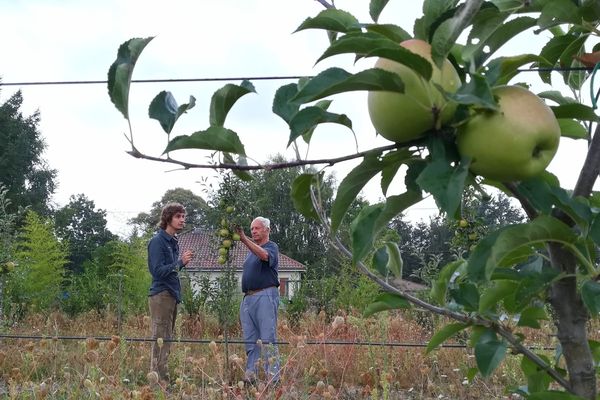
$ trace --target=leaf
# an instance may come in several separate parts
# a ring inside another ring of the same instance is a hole
[[[299,111],[300,105],[291,101],[291,100],[298,92],[298,85],[294,83],[291,83],[278,88],[275,94],[272,109],[273,113],[282,118],[285,122],[289,124],[293,116]]]
[[[376,271],[383,277],[387,277],[389,273],[388,266],[389,258],[388,253],[385,247],[381,247],[374,252],[372,259],[372,264]]]
[[[389,310],[404,308],[410,308],[411,305],[405,298],[395,294],[386,292],[387,293],[382,293],[377,296],[373,303],[368,305],[363,313],[364,317],[368,317],[378,312]]]
[[[292,183],[291,192],[291,196],[294,208],[304,216],[311,219],[318,220],[318,215],[313,205],[311,197],[311,187],[314,185],[318,185],[319,177],[317,174],[309,174],[305,173],[296,177]]]
[[[479,242],[468,261],[467,271],[470,278],[476,281],[489,280],[494,268],[510,266],[524,260],[534,253],[533,246],[549,242],[556,242],[565,245],[573,245],[577,240],[577,235],[564,223],[553,217],[545,215],[541,215],[530,222],[508,226],[500,229],[487,236]]]
[[[352,262],[354,266],[365,257],[372,247],[374,236],[373,232],[375,223],[381,212],[383,206],[380,204],[364,206],[356,218],[352,221],[351,226],[352,248]]]
[[[183,135],[176,137],[169,142],[163,154],[171,151],[183,149],[199,149],[219,151],[233,153],[245,156],[245,152],[244,147],[238,136],[234,131],[222,127],[212,126],[206,130],[196,132],[191,135]]]
[[[547,61],[547,62],[541,65],[545,67],[554,67],[567,47],[574,41],[577,39],[577,36],[570,34],[565,34],[567,35],[556,36],[550,39],[542,49],[539,55]],[[551,84],[551,71],[547,70],[540,70],[539,75],[544,83]]]
[[[223,153],[225,163],[228,163],[246,166],[248,166],[246,156],[239,155],[237,163],[230,154],[226,152]],[[232,169],[232,172],[240,179],[247,182],[253,179],[252,175],[245,171],[237,169]]]
[[[404,148],[398,150],[392,151],[386,154],[383,158],[383,162],[385,165],[382,171],[381,185],[382,193],[385,195],[392,181],[395,177],[400,167],[406,162],[413,159],[413,151]]]
[[[556,118],[571,118],[579,120],[584,121],[598,122],[600,120],[596,114],[593,108],[579,103],[572,103],[556,106],[550,106]]]
[[[411,38],[411,35],[399,26],[392,24],[367,24],[363,27],[369,32],[375,32],[380,34],[390,39],[396,43],[399,43],[403,41]]]
[[[589,136],[588,130],[579,122],[572,119],[568,119],[560,118],[556,120],[558,121],[561,132],[561,137],[567,137],[573,139],[587,139]]]
[[[179,117],[188,110],[195,106],[195,98],[191,95],[189,103],[178,106],[176,101],[171,92],[165,91],[161,91],[152,101],[149,107],[149,117],[158,120],[166,134],[170,134],[174,125]]]
[[[389,0],[371,0],[369,6],[369,13],[371,17],[374,22],[377,22],[380,15],[383,10],[387,4]]]
[[[227,84],[223,87],[217,90],[213,95],[211,99],[209,121],[210,125],[216,127],[222,127],[225,121],[225,119],[228,113],[237,100],[248,93],[255,92],[255,88],[249,80],[243,80],[241,85]]]
[[[389,196],[385,202],[381,213],[374,227],[374,235],[386,227],[387,227],[389,222],[399,214],[423,199],[420,191],[407,190],[408,191],[399,195]]]
[[[144,48],[154,37],[148,37],[146,38],[133,38],[125,42],[119,47],[117,57],[109,69],[108,74],[108,90],[110,99],[115,106],[123,115],[127,119],[129,119],[128,111],[128,100],[131,81],[132,76],[135,65]]]
[[[422,8],[424,16],[415,21],[414,32],[416,38],[424,40],[428,42],[430,41],[432,32],[434,32],[436,27],[444,20],[452,16],[458,0],[424,0]]]
[[[429,80],[432,75],[432,65],[427,59],[399,45],[399,44],[380,34],[372,32],[361,33],[352,33],[344,36],[332,43],[328,49],[320,56],[317,62],[334,55],[351,53],[363,57],[380,57],[395,61],[406,66],[421,75],[424,79]]]
[[[394,276],[398,278],[402,278],[403,262],[400,251],[397,244],[393,242],[386,242],[385,244],[386,250],[388,254],[388,260],[387,269],[391,271],[394,275]]]
[[[337,9],[327,9],[322,11],[314,18],[309,17],[297,28],[295,32],[308,29],[321,29],[329,31],[344,33],[360,30],[360,23],[353,15],[345,11]]]
[[[480,108],[491,110],[497,110],[498,106],[491,89],[486,79],[480,75],[472,74],[471,79],[467,84],[462,85],[456,93],[448,93],[447,97],[460,104],[467,105],[471,105]]]
[[[448,285],[452,280],[457,270],[462,267],[466,265],[466,261],[461,259],[454,261],[447,264],[441,269],[437,278],[432,284],[432,288],[430,293],[430,297],[439,305],[445,305],[446,301],[446,297]]]
[[[496,339],[491,339],[485,334],[483,334],[475,347],[475,357],[478,368],[483,377],[487,378],[494,372],[506,355],[507,345],[504,341],[499,341]]]
[[[435,349],[444,342],[448,339],[453,336],[457,333],[469,327],[471,325],[459,323],[452,323],[445,326],[434,334],[429,341],[426,348],[426,353],[428,353]]]
[[[584,303],[592,316],[597,316],[600,311],[600,284],[597,282],[592,280],[588,280],[581,286],[581,295]]]
[[[567,97],[563,95],[564,94],[559,91],[545,91],[538,93],[537,96],[546,99],[551,100],[555,102],[560,105],[576,103],[578,103],[578,101],[570,97]]]
[[[580,67],[581,65],[578,61],[573,58],[578,54],[585,50],[584,45],[588,38],[587,34],[580,36],[568,45],[560,56],[560,65],[567,67]],[[585,71],[571,70],[567,70],[560,72],[562,73],[564,82],[574,89],[579,89],[586,76]]]
[[[311,106],[303,109],[296,113],[289,123],[291,131],[287,146],[291,145],[298,137],[304,135],[315,128],[318,124],[325,123],[336,123],[347,127],[352,131],[352,121],[344,114],[337,114],[329,112],[320,107],[315,106]]]
[[[320,73],[309,81],[291,101],[301,103],[305,103],[320,99],[331,95],[353,91],[387,91],[404,93],[404,84],[398,74],[381,69],[376,68],[364,70],[353,75],[342,69],[333,67]]]
[[[456,303],[460,305],[468,312],[472,312],[478,310],[479,304],[480,294],[476,286],[472,283],[462,283],[458,285],[458,287],[450,290],[450,296]]]
[[[521,363],[521,369],[527,377],[527,391],[530,393],[542,392],[548,389],[549,385],[553,382],[553,378],[551,377],[543,370],[527,357],[523,356]],[[537,355],[542,359],[549,364],[549,360],[543,355]]]
[[[543,7],[540,16],[537,22],[540,28],[536,33],[538,33],[550,27],[567,23],[578,24],[582,21],[581,20],[578,7],[570,0],[555,0],[547,2]]]
[[[486,42],[493,33],[502,25],[509,15],[510,14],[501,12],[495,7],[488,7],[480,10],[473,19],[472,27],[470,31],[465,45],[462,50],[462,58],[465,60],[470,60],[474,58],[474,54],[480,52],[483,47],[486,46]]]
[[[375,175],[381,171],[383,165],[379,158],[380,153],[369,152],[365,156],[362,162],[349,173],[342,181],[339,186],[335,200],[334,200],[331,212],[331,226],[332,234],[336,232],[344,216],[350,205],[355,199],[362,189]]]
[[[530,327],[536,329],[540,329],[541,327],[538,321],[541,320],[547,320],[548,318],[544,308],[540,307],[528,307],[521,312],[517,326]]]
[[[493,282],[491,286],[485,289],[482,294],[479,303],[479,313],[483,314],[490,310],[494,307],[503,299],[515,291],[516,286],[514,281],[506,280],[498,280]]]
[[[524,54],[510,57],[500,57],[490,61],[486,64],[487,70],[484,76],[490,86],[507,85],[520,71],[518,69],[524,65],[536,62],[541,63],[547,62],[541,57],[534,54]]]
[[[468,163],[461,162],[456,166],[452,166],[453,160],[448,158],[443,142],[434,138],[429,145],[429,150],[431,154],[431,159],[418,177],[417,182],[421,189],[432,194],[438,207],[450,216],[455,216],[459,211],[465,181],[468,175]]]

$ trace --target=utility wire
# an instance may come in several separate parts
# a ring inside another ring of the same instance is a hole
[[[161,79],[140,79],[130,81],[133,83],[170,83],[193,82],[233,81],[238,81],[247,80],[251,81],[264,80],[294,80],[304,78],[312,78],[315,76],[305,75],[294,75],[290,76],[268,76],[246,77],[197,78]],[[0,82],[0,86],[31,86],[54,85],[74,85],[97,84],[107,84],[108,80],[79,80],[77,81],[42,81],[20,82]],[[538,67],[540,68],[517,69],[517,72],[551,72],[556,71],[560,72],[579,71],[592,71],[594,67]]]

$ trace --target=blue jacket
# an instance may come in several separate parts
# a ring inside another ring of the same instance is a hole
[[[157,294],[167,289],[175,299],[177,303],[181,303],[181,285],[178,272],[183,266],[182,262],[179,258],[179,248],[177,238],[168,234],[165,230],[160,229],[148,243],[148,265],[149,271],[152,276],[152,283],[149,290],[149,296]]]

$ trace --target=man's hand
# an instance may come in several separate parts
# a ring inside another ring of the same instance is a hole
[[[191,250],[187,250],[182,254],[181,259],[184,266],[185,266],[190,262],[194,255],[194,254]]]

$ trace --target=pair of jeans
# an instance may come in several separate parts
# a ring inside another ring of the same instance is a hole
[[[168,366],[168,360],[171,343],[166,341],[159,345],[155,339],[161,338],[165,340],[170,339],[173,337],[177,312],[177,306],[176,299],[166,290],[149,297],[149,306],[151,318],[151,333],[154,340],[152,347],[150,369],[157,372],[160,379],[169,381]]]
[[[279,292],[277,287],[271,287],[250,295],[245,295],[240,305],[240,317],[243,333],[247,358],[246,375],[247,379],[255,379],[258,375],[258,365],[261,357],[268,382],[278,382],[280,365],[278,350],[276,343],[277,315],[279,304]],[[261,344],[256,344],[260,338]]]

